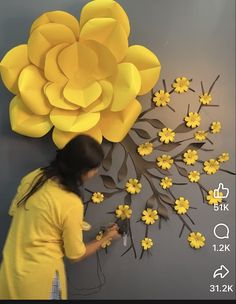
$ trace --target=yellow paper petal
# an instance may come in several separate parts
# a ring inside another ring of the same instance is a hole
[[[125,31],[127,36],[128,37],[130,33],[130,26],[128,17],[126,13],[122,7],[116,2],[112,0],[101,0],[99,1],[92,1],[85,5],[82,9],[80,19],[80,23],[81,27],[88,21],[93,18],[99,18],[104,17],[109,18],[113,18],[115,19],[121,24]]]
[[[0,69],[2,80],[4,84],[7,88],[10,91],[14,94],[18,94],[18,79],[19,75],[23,68],[30,64],[28,57],[27,44],[22,44],[24,45],[19,45],[13,48],[9,51],[6,54],[2,60],[0,64]]]
[[[89,112],[98,112],[103,110],[107,108],[110,104],[112,99],[113,93],[113,88],[111,83],[107,81],[104,80],[99,82],[101,86],[102,90],[102,93],[100,97],[93,103],[89,106],[84,109],[84,111]]]
[[[91,75],[94,70],[97,66],[98,60],[96,53],[91,49],[82,43],[76,42],[63,50],[59,55],[58,58],[58,62],[60,67],[63,72],[67,77],[67,78],[71,79],[76,76],[78,78],[79,82],[83,80],[83,78],[87,75]]]
[[[140,89],[139,95],[143,95],[150,91],[154,86],[158,80],[160,75],[161,67],[160,63],[158,59],[154,53],[153,53],[148,49],[143,46],[138,45],[134,45],[128,48],[127,54],[123,61],[126,62],[130,62],[134,64],[136,66],[140,73],[142,82],[141,91]]]
[[[127,51],[128,47],[128,39],[126,34],[123,28],[115,19],[111,18],[95,18],[88,21],[83,27],[81,31],[80,37],[81,41],[88,40],[94,40],[100,43],[109,49],[119,63],[123,59]]]
[[[56,128],[54,128],[52,136],[54,142],[59,149],[61,149],[72,139],[76,136],[80,134],[84,134],[92,136],[95,139],[100,143],[102,142],[102,135],[101,130],[97,127],[96,126],[87,131],[82,133],[78,132],[68,132],[62,131]]]
[[[97,66],[92,70],[93,75],[97,80],[104,79],[116,73],[117,71],[117,64],[116,59],[109,50],[105,46],[95,41],[89,40],[84,42],[86,45],[96,53],[98,60]]]
[[[9,113],[10,111],[10,117],[11,127],[14,132],[27,136],[34,137],[41,137],[48,133],[52,127],[52,123],[50,121],[48,116],[42,116],[36,115],[29,111],[24,104],[20,98],[21,97],[15,96],[12,100],[10,104]]]
[[[114,94],[111,109],[111,111],[120,111],[126,108],[131,101],[136,98],[137,95],[140,90],[141,86],[141,79],[140,74],[136,67],[133,64],[129,63],[122,63],[118,65],[118,70],[117,74],[113,77],[112,77],[111,81],[113,84]]]
[[[79,23],[77,19],[72,15],[64,11],[51,11],[43,14],[33,22],[30,32],[31,32],[40,26],[45,24],[52,23],[62,24],[70,28],[73,32],[76,38],[77,37],[78,39],[79,35]]]
[[[85,108],[87,107],[95,101],[101,95],[102,91],[101,85],[96,81],[94,81],[90,83],[86,86],[84,87],[80,87],[78,82],[74,81],[69,81],[65,87],[63,93],[66,99],[72,103],[82,107]]]
[[[68,111],[54,108],[51,112],[50,114],[50,118],[55,127],[62,131],[75,132],[83,132],[87,131],[92,128],[97,124],[100,119],[100,113],[85,113],[80,110],[72,111]]]
[[[133,100],[126,109],[120,112],[111,112],[108,110],[101,112],[101,117],[100,121],[98,125],[101,129],[103,136],[108,140],[114,142],[119,142],[123,140],[123,139],[127,134],[141,112],[142,108],[140,104],[137,100]]]
[[[80,107],[76,105],[71,103],[64,98],[63,94],[64,84],[52,83],[46,84],[46,87],[44,88],[45,94],[46,95],[48,99],[50,104],[55,107],[62,109],[69,110],[75,110],[79,108]]]
[[[18,85],[22,100],[29,109],[31,111],[36,114],[41,115],[46,115],[50,112],[51,108],[51,107],[44,93],[44,89],[43,89],[46,82],[41,71],[36,67],[32,65],[30,65],[25,68],[22,71],[19,77]]]
[[[55,82],[63,82],[67,79],[66,78],[62,72],[58,65],[58,57],[59,53],[69,44],[64,43],[62,44],[60,44],[52,48],[47,54],[45,60],[44,74],[46,78],[50,81]]]
[[[59,44],[66,43],[70,44],[75,42],[75,38],[74,34],[71,29],[64,25],[53,23],[49,23],[40,26],[35,29],[31,34],[28,41],[28,46],[29,58],[32,63],[39,67],[43,69],[44,68],[45,58],[46,54],[50,49]]]

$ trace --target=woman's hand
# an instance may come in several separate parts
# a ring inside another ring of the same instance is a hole
[[[103,239],[108,240],[115,240],[121,238],[121,236],[119,232],[118,233],[119,228],[117,224],[113,224],[109,226],[106,230],[103,235]]]

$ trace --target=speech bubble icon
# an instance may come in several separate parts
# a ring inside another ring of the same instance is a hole
[[[217,224],[214,228],[214,234],[216,238],[221,239],[228,239],[229,237],[229,228],[226,224],[222,223]]]

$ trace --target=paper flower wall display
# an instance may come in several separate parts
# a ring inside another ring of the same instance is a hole
[[[10,119],[13,132],[32,137],[42,137],[53,128],[52,138],[57,147],[61,148],[71,139],[79,133],[88,134],[102,142],[103,137],[112,142],[120,142],[126,135],[136,120],[142,109],[141,105],[136,98],[149,92],[158,80],[161,68],[158,58],[146,47],[139,45],[128,46],[130,27],[128,16],[120,5],[112,0],[95,0],[86,4],[82,9],[79,21],[69,13],[62,11],[56,11],[46,12],[32,23],[27,44],[18,45],[9,51],[1,61],[1,77],[6,87],[15,95],[10,104]]]
[[[193,211],[199,207],[199,198],[188,197],[183,193],[179,196],[174,195],[173,185],[180,185],[194,184],[199,188],[203,203],[213,206],[225,201],[221,198],[215,198],[213,189],[208,189],[203,185],[201,180],[203,175],[213,175],[220,171],[234,175],[235,173],[222,168],[223,164],[231,158],[226,151],[201,161],[200,153],[207,154],[215,150],[205,147],[206,143],[213,145],[212,138],[220,133],[222,125],[219,121],[210,122],[208,130],[199,129],[202,123],[201,111],[205,107],[219,107],[212,103],[212,90],[219,77],[219,75],[206,92],[201,81],[201,93],[195,96],[199,103],[197,112],[190,112],[190,103],[182,122],[173,130],[157,118],[144,118],[147,113],[153,111],[153,117],[155,108],[158,116],[158,107],[166,107],[175,112],[170,103],[176,93],[181,94],[186,94],[190,91],[197,93],[190,86],[192,80],[185,77],[178,77],[172,84],[172,89],[167,89],[166,81],[163,79],[163,88],[156,92],[152,90],[150,106],[140,114],[135,124],[125,138],[118,144],[123,147],[124,153],[122,164],[117,173],[117,178],[107,174],[100,175],[104,185],[110,192],[94,192],[90,189],[85,188],[89,196],[85,203],[85,214],[88,210],[88,206],[92,203],[97,204],[102,202],[118,193],[125,193],[123,199],[117,205],[116,209],[107,213],[113,214],[116,222],[125,227],[129,237],[129,246],[122,255],[127,254],[132,248],[135,258],[138,256],[137,247],[141,250],[139,258],[142,258],[145,252],[151,254],[152,249],[159,245],[152,238],[150,231],[155,235],[151,226],[161,226],[162,220],[168,220],[170,210],[180,219],[182,226],[180,230],[179,237],[183,235],[184,231],[188,230],[186,240],[191,248],[199,249],[205,246],[206,242],[205,236],[198,229],[192,228],[195,224],[192,218]],[[133,211],[136,204],[140,205],[139,193],[143,190],[143,178],[149,183],[152,195],[147,199],[139,218],[134,218]],[[132,231],[131,221],[140,222],[145,228],[145,233],[139,244],[135,244]],[[114,150],[118,145],[110,144],[110,148],[103,162],[104,171],[109,171],[112,166],[112,159]],[[156,130],[154,138],[144,129],[136,126],[140,122],[151,125]],[[128,169],[127,163],[129,157],[137,176],[127,177]],[[133,132],[145,141],[140,143],[136,144],[132,137]],[[191,136],[177,141],[178,134],[187,134],[191,132]],[[179,153],[172,153],[177,148],[183,147]],[[109,247],[104,245],[106,253]],[[177,169],[174,175],[172,168]],[[148,158],[154,156],[154,161]],[[195,107],[191,103],[191,108]]]

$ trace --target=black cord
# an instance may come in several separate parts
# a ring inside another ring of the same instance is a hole
[[[72,288],[75,290],[77,290],[77,292],[73,292],[72,295],[83,295],[81,296],[91,295],[95,294],[101,291],[101,289],[104,285],[106,281],[105,275],[102,269],[101,262],[98,250],[96,253],[97,265],[97,276],[99,280],[99,285],[95,287],[87,288],[79,288],[72,285],[74,284],[71,284]],[[93,292],[83,293],[80,292],[83,291],[91,291],[94,290]],[[70,281],[69,278],[68,281]]]

